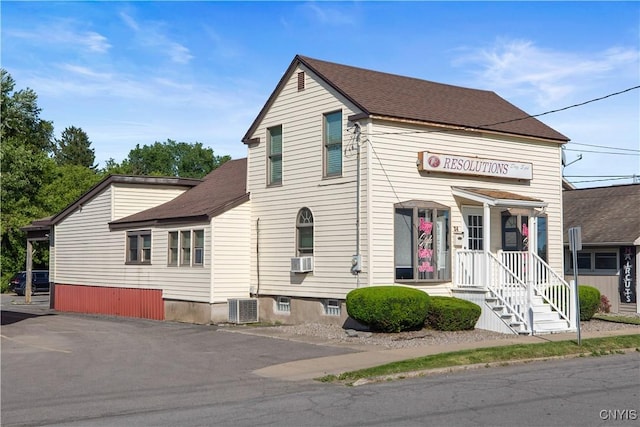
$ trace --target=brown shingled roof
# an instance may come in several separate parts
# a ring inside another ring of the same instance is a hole
[[[243,140],[247,142],[288,76],[300,63],[307,67],[353,103],[367,116],[414,121],[447,126],[479,129],[552,140],[562,143],[569,141],[567,137],[534,118],[520,119],[530,116],[492,91],[479,90],[444,84],[328,62],[298,55],[294,59],[292,63]]]
[[[565,243],[568,242],[566,230],[572,227],[580,226],[583,245],[606,244],[631,244],[640,238],[640,184],[630,184],[617,186],[589,188],[564,191],[563,196]]]
[[[204,177],[201,183],[172,200],[163,204],[115,221],[110,223],[110,229],[118,229],[172,223],[180,223],[206,221],[248,200],[250,195],[246,192],[246,171],[247,165],[246,158],[228,161]]]

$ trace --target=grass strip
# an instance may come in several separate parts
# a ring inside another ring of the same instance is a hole
[[[365,369],[343,373],[339,375],[329,375],[316,379],[322,382],[340,382],[351,383],[359,379],[379,377],[432,369],[485,363],[506,362],[530,359],[546,358],[573,355],[587,355],[598,356],[618,353],[624,349],[634,348],[640,352],[640,334],[621,336],[584,339],[580,347],[574,340],[528,344],[521,344],[484,348],[431,355],[423,357],[396,362]]]

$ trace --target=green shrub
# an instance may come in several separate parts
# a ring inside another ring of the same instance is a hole
[[[579,301],[580,307],[580,321],[589,321],[598,310],[600,303],[600,291],[596,288],[591,286],[581,285],[578,288]]]
[[[474,303],[469,301],[453,297],[434,297],[430,298],[429,306],[425,322],[426,326],[436,330],[447,331],[469,330],[474,328],[481,314],[481,307]]]
[[[399,332],[409,330],[419,329],[423,328],[429,302],[429,297],[425,292],[411,288],[399,286],[374,286],[365,288],[356,289],[348,293],[346,297],[346,306],[348,314],[357,321],[369,326],[372,330],[384,332]]]

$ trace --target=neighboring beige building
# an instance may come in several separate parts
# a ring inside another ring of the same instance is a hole
[[[520,293],[527,294],[525,282],[532,279],[534,271],[522,271],[526,262],[546,277],[533,294],[544,293],[553,275],[553,286],[563,286],[563,301],[569,293],[558,274],[563,269],[561,146],[569,139],[490,92],[440,84],[296,56],[242,141],[248,145],[248,190],[251,194],[252,240],[251,273],[252,290],[261,300],[261,317],[288,322],[309,319],[324,321],[347,320],[343,302],[348,292],[359,287],[395,284],[416,287],[434,295],[454,295],[474,300],[489,309],[483,327],[509,331],[530,331],[526,318],[532,305],[494,288],[501,287],[499,276],[508,277],[509,287],[517,281]],[[552,325],[537,325],[539,330],[571,329],[571,319],[557,321]],[[526,261],[538,249],[551,268],[543,267],[540,260]],[[514,313],[489,314],[511,304]],[[497,270],[499,263],[516,274]]]
[[[565,242],[569,242],[565,232],[571,227],[581,227],[582,249],[577,253],[578,281],[579,285],[589,285],[598,288],[609,300],[612,312],[625,312],[640,313],[637,301],[640,265],[640,183],[591,188],[566,190],[563,194],[564,204],[564,218]],[[567,244],[565,251],[565,280],[573,280],[574,275],[572,255]]]

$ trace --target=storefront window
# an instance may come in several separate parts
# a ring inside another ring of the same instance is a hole
[[[412,201],[396,205],[394,217],[394,244],[395,266],[395,279],[399,281],[410,281],[417,282],[449,280],[451,276],[450,257],[450,241],[449,234],[450,212],[447,207],[435,203]]]

